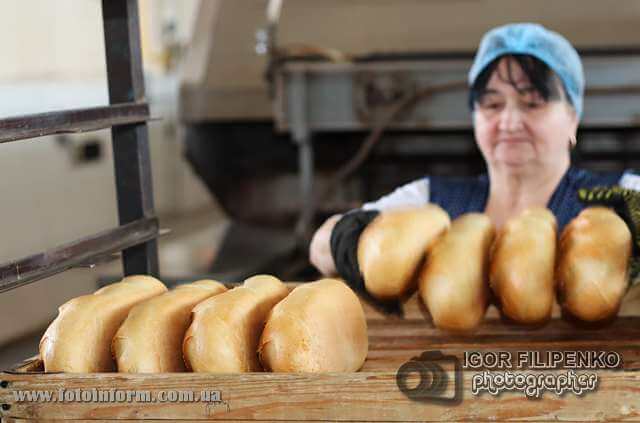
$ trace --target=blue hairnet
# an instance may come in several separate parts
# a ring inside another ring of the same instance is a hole
[[[583,109],[584,81],[583,67],[578,53],[568,40],[561,35],[538,24],[528,23],[518,23],[501,26],[493,29],[486,33],[481,42],[468,76],[469,85],[472,86],[480,73],[494,60],[503,55],[510,54],[524,54],[533,56],[545,63],[561,80],[568,96],[579,118],[581,118]]]

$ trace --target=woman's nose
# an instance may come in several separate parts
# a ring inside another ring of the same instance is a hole
[[[523,122],[523,118],[522,111],[517,107],[507,105],[503,109],[500,114],[498,124],[501,131],[509,132],[513,132],[521,130],[524,126]]]

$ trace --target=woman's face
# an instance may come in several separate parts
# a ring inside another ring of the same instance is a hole
[[[565,99],[563,91],[561,100],[545,101],[538,92],[534,90],[528,78],[514,58],[502,58],[487,83],[486,92],[475,106],[473,116],[475,137],[479,147],[489,167],[515,171],[545,167],[565,167],[569,159],[569,138],[576,133],[578,122],[575,112]],[[509,81],[509,70],[512,78],[518,89]]]

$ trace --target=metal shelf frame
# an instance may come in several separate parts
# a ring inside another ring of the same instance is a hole
[[[139,29],[138,0],[102,0],[102,11],[109,97],[109,106],[84,109],[58,111],[11,118],[0,120],[0,143],[24,140],[55,134],[80,132],[111,128],[114,166],[119,219],[119,226],[24,258],[0,264],[0,293],[53,275],[75,267],[98,261],[114,253],[122,252],[124,275],[145,274],[159,277],[157,238],[159,234],[158,220],[155,215],[153,197],[147,122],[150,118],[145,96]]]

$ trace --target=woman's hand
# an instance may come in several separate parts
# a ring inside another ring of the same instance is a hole
[[[335,276],[337,273],[336,267],[331,253],[330,240],[333,228],[343,215],[337,214],[327,219],[319,229],[315,233],[310,244],[309,260],[324,276]]]

